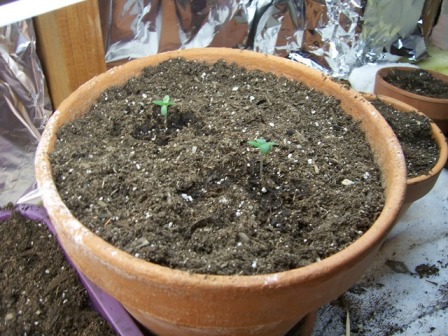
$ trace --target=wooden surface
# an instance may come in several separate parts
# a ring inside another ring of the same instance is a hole
[[[54,109],[72,92],[85,82],[106,70],[103,44],[98,6],[97,0],[89,0],[58,10],[36,17],[34,21],[37,37],[37,48],[44,69]]]

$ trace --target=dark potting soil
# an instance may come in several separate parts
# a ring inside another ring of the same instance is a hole
[[[346,247],[362,235],[377,218],[384,204],[382,182],[379,170],[359,125],[342,111],[337,100],[323,95],[296,82],[258,71],[252,72],[221,62],[212,65],[175,59],[144,70],[141,77],[133,78],[123,86],[111,88],[102,94],[86,116],[66,126],[59,132],[56,148],[51,157],[55,181],[62,198],[74,215],[89,228],[107,241],[137,257],[170,267],[205,274],[263,274],[297,268],[327,257]],[[260,178],[260,154],[246,142],[261,138],[278,143],[264,159],[264,184]],[[168,107],[167,130],[159,109],[152,101],[161,99],[168,94],[177,105]]]
[[[116,335],[112,329],[92,308],[86,291],[79,281],[75,272],[67,262],[55,239],[44,224],[31,221],[16,213],[8,220],[0,223],[0,234],[2,241],[0,248],[1,285],[0,326],[0,335],[5,336],[30,335],[36,336],[43,335]]]
[[[387,74],[384,78],[385,81],[397,87],[409,92],[424,96],[442,99],[448,99],[448,83],[434,77],[428,71],[421,69],[415,69],[411,70],[394,70]]]
[[[397,136],[404,153],[406,161],[408,178],[424,175],[427,175],[437,162],[440,152],[439,148],[432,135],[431,122],[429,118],[416,112],[408,112],[404,113],[397,110],[389,104],[385,103],[378,99],[370,101],[387,121]]]

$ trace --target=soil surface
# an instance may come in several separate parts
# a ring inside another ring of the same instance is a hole
[[[262,274],[288,270],[306,265],[329,256],[348,246],[365,232],[377,218],[384,204],[382,181],[379,170],[359,125],[342,111],[338,101],[290,80],[261,72],[250,72],[222,61],[212,65],[175,59],[144,70],[143,75],[103,93],[86,116],[65,127],[59,132],[56,148],[51,158],[54,177],[62,198],[74,215],[94,232],[109,242],[137,257],[169,267],[205,274]],[[260,138],[277,143],[268,154],[263,156],[247,142]],[[168,107],[167,130],[159,107],[152,100],[161,100],[168,94],[176,105]],[[260,161],[263,157],[263,177],[260,179]]]
[[[407,173],[409,178],[423,175],[427,175],[437,162],[440,154],[439,148],[432,135],[431,122],[429,118],[424,115],[412,111],[408,112],[402,112],[397,110],[389,104],[385,103],[378,99],[370,101],[387,121],[395,133],[402,147],[405,156],[407,168]]]
[[[44,224],[39,223],[28,220],[18,214],[14,214],[9,220],[0,223],[0,234],[2,241],[0,248],[1,285],[0,326],[0,334],[4,336],[31,335],[35,336],[44,335],[116,335],[110,326],[92,309],[86,291],[79,281],[75,272],[67,262],[55,239]]]
[[[448,83],[434,77],[428,71],[421,69],[414,69],[410,70],[395,70],[384,76],[384,80],[389,83],[404,90],[420,95],[435,98],[444,99],[448,99]]]

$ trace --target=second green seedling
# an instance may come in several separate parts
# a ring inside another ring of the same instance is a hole
[[[175,104],[174,102],[170,100],[170,96],[169,95],[165,95],[163,99],[164,100],[155,100],[151,102],[156,105],[161,106],[161,115],[164,117],[165,121],[165,126],[166,130],[168,128],[167,126],[168,108],[170,106],[174,106]]]

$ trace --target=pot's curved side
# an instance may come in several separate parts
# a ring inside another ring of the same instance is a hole
[[[367,101],[358,99],[355,92],[342,87],[320,73],[305,66],[282,58],[247,51],[219,48],[209,48],[168,52],[127,63],[95,78],[82,86],[63,102],[48,124],[46,128],[36,154],[36,173],[44,204],[53,222],[63,245],[72,260],[90,280],[122,303],[136,319],[155,333],[163,335],[283,335],[304,316],[339,296],[356,282],[374,258],[387,234],[393,226],[403,201],[406,184],[405,164],[399,143],[389,126],[374,108]],[[386,203],[383,211],[370,230],[346,249],[317,263],[298,269],[279,273],[253,276],[212,276],[193,274],[164,267],[138,259],[114,247],[95,235],[74,218],[59,196],[52,178],[49,157],[55,143],[57,129],[63,124],[85,113],[102,91],[111,85],[117,85],[140,73],[142,68],[177,56],[209,62],[214,62],[219,59],[237,63],[248,68],[274,72],[303,82],[341,100],[343,108],[360,122],[381,166],[384,178]]]
[[[444,134],[448,136],[448,99],[440,99],[418,95],[399,88],[385,81],[384,77],[391,72],[395,70],[411,71],[417,69],[406,67],[386,67],[377,71],[375,79],[374,93],[391,97],[404,102],[414,107],[426,115],[433,120]],[[426,70],[432,74],[432,76],[448,83],[448,76],[439,73]]]
[[[405,203],[411,203],[421,198],[431,191],[437,181],[442,170],[447,162],[448,158],[448,149],[447,140],[445,136],[440,129],[435,123],[431,123],[432,132],[435,140],[439,148],[440,152],[439,157],[436,164],[430,171],[427,175],[418,176],[413,178],[408,179],[407,184],[407,190],[405,199]]]
[[[434,186],[448,158],[448,145],[445,136],[437,125],[433,122],[431,122],[431,126],[433,138],[439,148],[440,153],[437,161],[428,174],[410,178],[407,179],[407,185],[406,194],[404,202],[406,204],[412,203],[426,195]],[[423,114],[414,107],[400,100],[388,96],[368,94],[363,94],[363,97],[370,101],[377,98],[385,103],[390,105],[399,111],[406,112],[414,112]]]

